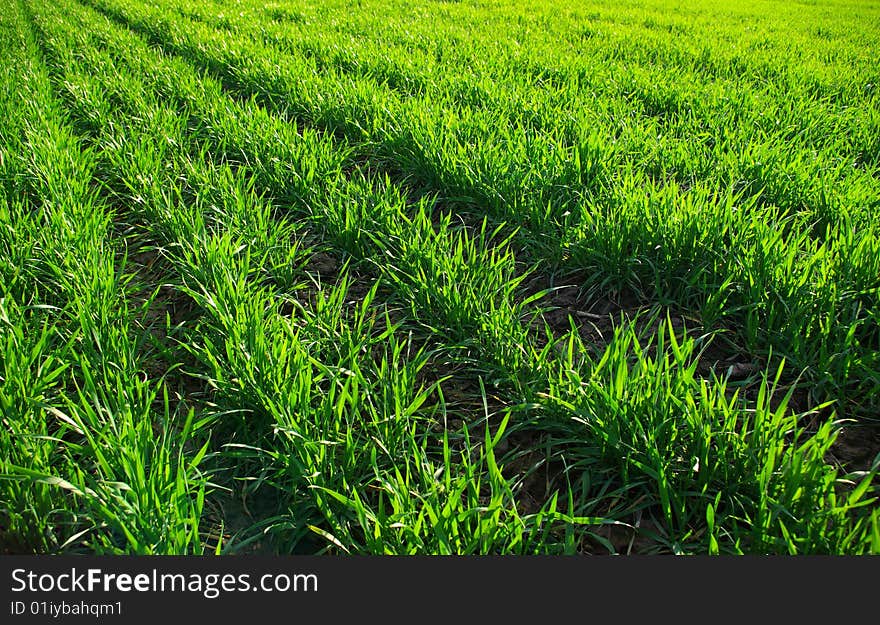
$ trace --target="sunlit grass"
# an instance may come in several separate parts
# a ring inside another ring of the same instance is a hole
[[[880,395],[880,244],[877,235],[877,70],[868,57],[880,34],[876,8],[854,4],[866,27],[854,34],[847,16],[816,7],[803,24],[767,14],[765,6],[662,13],[660,5],[627,8],[426,3],[415,13],[387,3],[241,3],[234,12],[209,1],[23,0],[2,16],[2,48],[13,60],[1,69],[0,186],[0,407],[3,411],[0,540],[11,551],[129,553],[478,553],[863,553],[880,551],[877,458],[841,467],[832,460],[841,424],[856,424],[870,438]],[[553,313],[561,287],[579,287],[562,324]],[[732,52],[744,16],[754,21],[740,54]]]

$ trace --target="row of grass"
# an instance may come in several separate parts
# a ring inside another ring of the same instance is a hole
[[[870,510],[873,474],[841,476],[823,460],[836,434],[831,420],[809,435],[775,389],[772,377],[760,384],[757,398],[746,401],[719,379],[697,377],[697,344],[661,322],[647,344],[632,325],[620,324],[597,357],[575,328],[539,349],[513,296],[519,279],[512,251],[488,235],[493,229],[452,230],[450,213],[431,216],[431,201],[416,202],[394,182],[349,171],[348,159],[358,146],[291,123],[276,106],[230,97],[217,82],[72,1],[55,8],[34,2],[28,4],[54,86],[96,161],[93,170],[105,196],[117,207],[117,238],[148,241],[162,253],[173,288],[194,303],[199,314],[165,331],[183,342],[161,346],[166,359],[188,352],[209,390],[193,399],[198,412],[181,431],[184,441],[196,428],[213,439],[212,454],[203,459],[200,445],[189,445],[190,465],[209,463],[217,484],[230,474],[273,501],[268,511],[242,534],[246,540],[265,530],[279,552],[324,548],[352,553],[463,553],[568,552],[596,547],[620,549],[601,528],[641,519],[657,549],[676,552],[809,552],[858,553],[877,548],[877,513]],[[457,429],[449,424],[443,395],[446,383],[424,384],[425,372],[465,350],[505,383],[506,417],[487,430],[488,402]],[[350,256],[379,280],[365,295],[350,296],[351,272],[312,288],[306,267],[317,251]],[[88,537],[87,548],[141,552],[186,552],[204,549],[191,530],[185,544],[121,534],[113,545]],[[172,508],[164,522],[197,527],[204,483],[177,479],[178,502],[196,502],[196,509]],[[539,469],[547,474],[549,488],[527,488]],[[67,481],[65,463],[45,473]],[[184,443],[173,436],[159,443],[166,451]],[[719,212],[737,216],[736,204],[729,198]],[[677,195],[667,190],[674,211],[683,210]],[[119,481],[139,491],[136,474]],[[690,221],[695,221],[702,202],[694,199]],[[91,509],[91,519],[106,521],[108,514]],[[667,262],[686,262],[673,250]],[[539,501],[529,511],[527,495]]]
[[[2,281],[2,358],[0,362],[0,409],[3,417],[0,498],[0,537],[6,549],[52,551],[78,546],[85,536],[94,550],[150,551],[154,547],[166,552],[187,551],[199,546],[198,523],[207,480],[199,471],[200,453],[184,451],[197,432],[191,413],[181,414],[171,408],[161,375],[148,377],[144,368],[151,349],[138,321],[150,301],[135,297],[142,288],[126,260],[124,242],[112,236],[111,212],[94,177],[100,157],[73,134],[19,11],[14,7],[2,16],[2,46],[7,60],[3,70]]]

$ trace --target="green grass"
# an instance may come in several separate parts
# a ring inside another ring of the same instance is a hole
[[[240,2],[107,0],[5,0],[0,45],[6,54],[0,93],[0,354],[0,542],[8,552],[453,554],[672,553],[880,553],[878,421],[880,402],[879,74],[872,51],[880,44],[880,5],[853,1],[794,7],[755,1],[735,8],[708,1],[672,9],[661,0],[630,4],[371,2]]]

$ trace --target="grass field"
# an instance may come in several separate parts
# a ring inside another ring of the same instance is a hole
[[[880,3],[866,0],[631,1],[243,0],[0,0],[0,550],[5,553],[680,554],[880,554]]]

